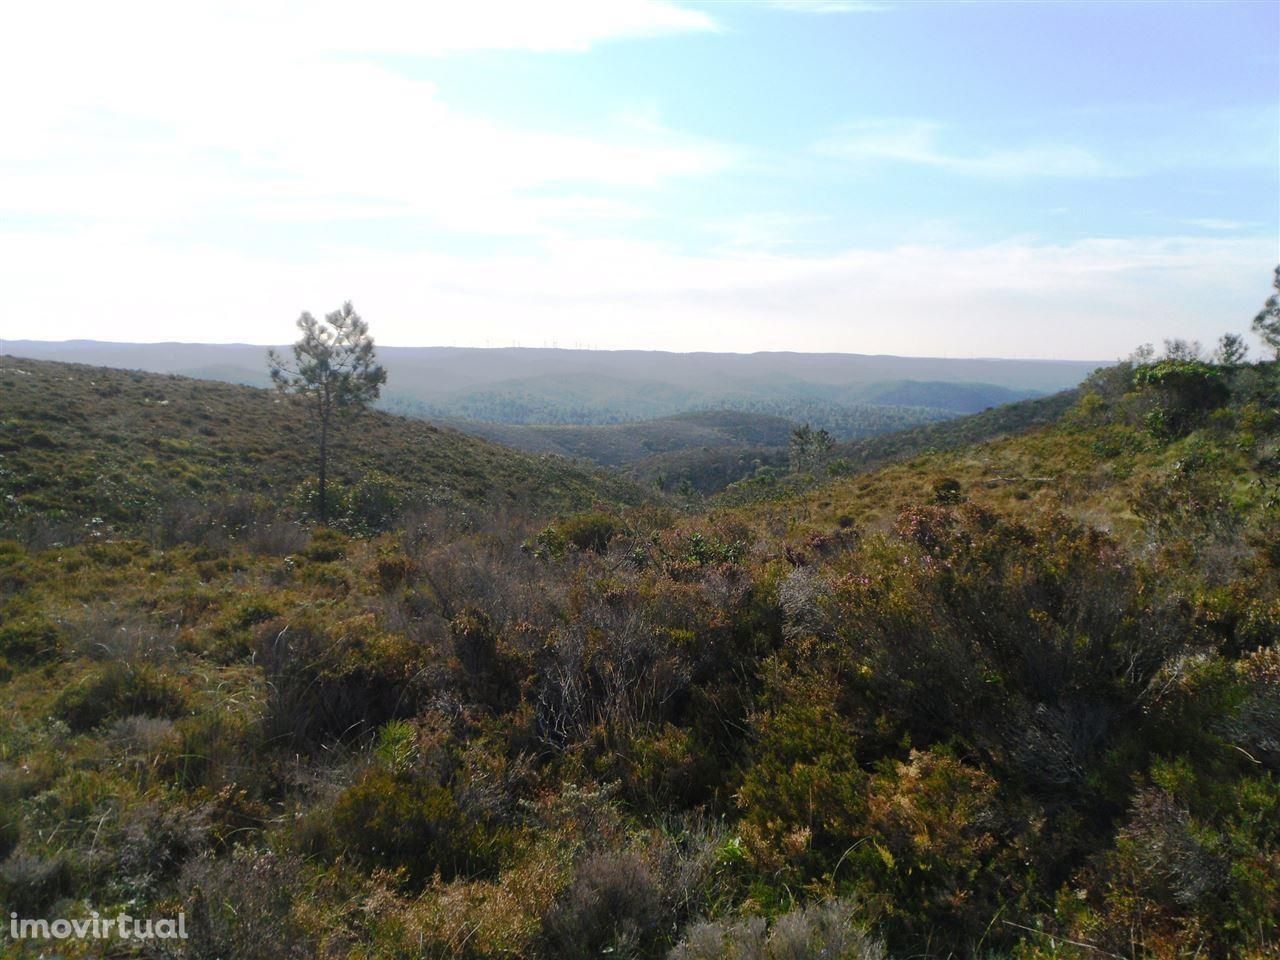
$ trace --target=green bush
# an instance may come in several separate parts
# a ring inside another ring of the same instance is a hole
[[[364,535],[376,533],[389,528],[401,509],[401,499],[396,481],[387,475],[379,472],[364,474],[360,480],[341,491],[336,498],[335,523],[350,533]]]
[[[1139,367],[1134,376],[1134,386],[1139,393],[1154,397],[1157,405],[1147,416],[1147,427],[1156,436],[1169,437],[1183,436],[1202,422],[1210,412],[1228,401],[1230,392],[1221,370],[1213,365],[1193,360],[1168,359]]]
[[[414,725],[406,721],[396,720],[388,723],[379,729],[375,749],[375,754],[379,761],[393,774],[408,774],[416,765],[419,758],[418,731]]]
[[[866,776],[856,762],[856,731],[821,692],[812,691],[755,720],[757,742],[739,794],[757,865],[812,876],[832,867],[844,849],[858,837],[865,810]]]
[[[943,478],[938,480],[933,485],[934,503],[947,505],[959,503],[963,499],[961,483],[953,478]]]
[[[336,561],[344,558],[346,554],[347,542],[346,538],[339,532],[329,528],[318,528],[314,532],[309,543],[302,551],[302,555],[309,560],[319,563],[326,563]]]
[[[264,728],[270,740],[309,750],[336,739],[359,740],[390,719],[412,715],[415,704],[411,688],[425,650],[406,635],[379,631],[371,616],[361,616],[334,623],[324,623],[317,617],[299,618],[282,631],[268,631],[258,636],[255,656],[270,684]]]
[[[32,613],[8,621],[0,626],[0,658],[17,665],[28,666],[56,659],[61,651],[61,636],[57,626],[40,613]]]
[[[135,667],[119,662],[114,662],[94,668],[62,690],[54,701],[53,712],[74,730],[83,731],[97,727],[106,721],[136,715],[176,719],[188,711],[188,702],[184,691],[175,679],[147,665]]]
[[[369,867],[404,869],[411,883],[422,885],[438,872],[446,881],[456,877],[493,874],[510,850],[511,839],[507,832],[477,821],[463,813],[449,787],[407,774],[397,774],[381,767],[368,770],[339,796],[332,808],[318,812],[325,822],[322,841],[330,855],[344,853]]]
[[[553,556],[562,555],[568,546],[584,551],[600,554],[606,552],[610,541],[626,529],[618,518],[601,512],[589,512],[573,516],[546,528],[538,536],[538,543]]]
[[[695,531],[685,539],[683,561],[700,567],[716,564],[737,564],[746,556],[747,544],[741,540],[722,540],[717,538],[704,536],[701,532]]]

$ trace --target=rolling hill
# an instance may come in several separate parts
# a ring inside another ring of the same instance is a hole
[[[1031,395],[1053,392],[1075,385],[1099,364],[1080,362],[921,358],[843,354],[758,353],[748,354],[498,348],[490,349],[379,346],[378,355],[390,374],[383,407],[406,415],[504,422],[597,424],[652,419],[693,411],[728,409],[769,414],[827,427],[844,438],[872,431],[845,431],[838,416],[831,424],[816,422],[826,408],[909,407],[963,414]],[[133,344],[86,341],[50,342],[8,339],[0,347],[8,355],[137,369],[266,386],[265,347],[237,344]],[[793,408],[807,403],[807,413]]]
[[[707,496],[719,494],[722,502],[739,502],[753,498],[786,496],[815,479],[788,475],[789,453],[786,444],[760,444],[746,445],[692,446],[658,452],[625,463],[629,475],[646,488],[700,493]],[[1011,403],[973,414],[938,418],[931,422],[876,433],[835,445],[827,459],[837,473],[861,472],[892,461],[988,441],[1054,423],[1069,410],[1079,395],[1074,389],[1045,397]]]
[[[765,446],[785,446],[795,423],[780,417],[731,411],[708,411],[679,414],[653,420],[604,425],[514,424],[447,419],[432,421],[521,450],[589,460],[606,466],[623,466],[654,455],[693,448]]]
[[[0,362],[0,525],[10,528],[25,517],[136,527],[169,508],[191,502],[256,497],[279,505],[299,496],[315,471],[312,432],[301,405],[272,391],[177,376],[5,357]],[[494,503],[517,504],[534,512],[602,502],[638,502],[644,495],[622,477],[571,464],[562,458],[526,455],[455,431],[372,410],[340,425],[331,466],[339,487],[375,475],[389,497],[407,505],[466,507]]]

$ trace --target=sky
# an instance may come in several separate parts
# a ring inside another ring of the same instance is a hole
[[[663,0],[380,2],[63,3],[51,0],[0,9],[0,284],[0,338],[289,343],[301,310],[322,314],[351,299],[380,343],[396,345],[539,346],[737,351],[778,350],[1107,360],[1173,336],[1213,343],[1224,331],[1246,332],[1280,261],[1280,3],[682,2]]]

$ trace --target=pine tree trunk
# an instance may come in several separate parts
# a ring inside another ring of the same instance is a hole
[[[319,451],[319,472],[318,476],[319,482],[318,488],[319,500],[319,518],[322,525],[327,525],[328,517],[327,490],[326,486],[327,474],[327,437],[329,424],[327,415],[321,419],[321,427]]]

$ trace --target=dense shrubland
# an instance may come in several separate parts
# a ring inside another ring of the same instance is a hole
[[[980,445],[962,447],[699,514],[660,506],[565,508],[551,517],[491,506],[456,510],[354,495],[339,530],[310,527],[301,508],[257,500],[207,523],[199,508],[112,532],[90,527],[49,546],[49,532],[0,544],[0,672],[7,709],[0,750],[0,899],[25,913],[188,912],[191,957],[869,958],[922,956],[1095,957],[1267,957],[1280,948],[1280,493],[1280,418],[1275,365],[1224,367],[1171,357],[1100,371],[1056,423]]]
[[[656,439],[665,433],[664,447],[682,439],[679,420],[713,418],[744,416],[767,428],[767,421],[810,422],[846,441],[970,413],[1035,395],[1040,391],[971,382],[901,381],[864,382],[840,385],[808,381],[795,374],[772,384],[746,377],[723,389],[689,388],[662,381],[624,381],[607,377],[595,377],[578,373],[528,381],[511,381],[497,389],[474,390],[427,402],[396,394],[383,405],[392,412],[430,419],[456,419],[457,427],[525,449],[544,450],[547,443],[610,463],[619,462],[609,443],[612,437],[623,450],[637,439]]]
[[[842,441],[881,436],[917,425],[949,421],[958,415],[954,410],[923,407],[862,404],[846,407],[815,400],[742,402],[740,408],[691,412],[650,420],[601,424],[590,422],[513,423],[452,419],[442,421],[455,429],[529,452],[554,454],[621,468],[642,486],[689,497],[712,494],[743,478],[786,475],[791,432],[801,424],[825,430]],[[963,385],[939,385],[963,392]]]

